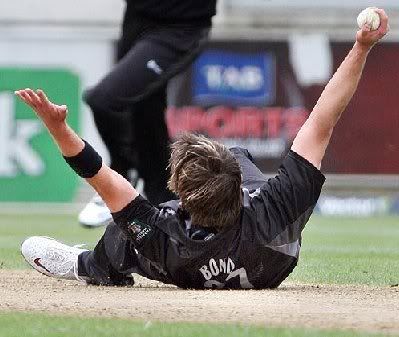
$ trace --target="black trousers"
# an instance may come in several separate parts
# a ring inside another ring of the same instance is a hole
[[[134,281],[131,274],[135,273],[150,279],[159,281],[168,284],[172,284],[173,282],[162,269],[158,261],[150,261],[137,253],[132,242],[128,237],[114,222],[107,226],[104,234],[93,251],[87,251],[80,254],[78,258],[78,274],[92,284],[107,286],[124,286],[133,285]]]
[[[93,284],[115,286],[121,286],[132,285],[134,282],[131,277],[131,273],[136,273],[150,279],[172,284],[173,282],[164,271],[164,266],[161,265],[160,261],[151,261],[138,254],[134,247],[133,242],[114,222],[107,226],[103,236],[95,247],[93,251],[87,251],[80,254],[78,260],[78,272],[79,276],[83,277]],[[231,151],[239,162],[243,177],[243,187],[252,190],[257,188],[264,184],[267,180],[260,170],[256,166],[251,155],[248,150],[236,147],[231,149]]]
[[[118,44],[117,63],[109,73],[93,88],[86,91],[84,95],[84,100],[91,108],[97,128],[110,154],[112,168],[129,180],[129,170],[136,169],[145,182],[145,193],[150,202],[156,205],[173,197],[166,187],[168,176],[167,167],[169,156],[169,138],[164,113],[167,103],[166,91],[168,82],[171,78],[190,64],[200,52],[207,38],[209,27],[184,25],[165,25],[135,16],[128,4],[122,27],[122,34]]]

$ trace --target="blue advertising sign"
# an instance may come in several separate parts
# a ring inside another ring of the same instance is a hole
[[[205,105],[210,105],[225,104],[239,106],[247,105],[256,106],[265,106],[273,103],[275,96],[275,62],[273,54],[264,52],[256,53],[233,52],[229,51],[211,50],[206,51],[198,58],[193,67],[193,99],[196,104]]]

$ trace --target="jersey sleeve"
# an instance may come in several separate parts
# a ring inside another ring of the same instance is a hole
[[[309,162],[298,154],[291,150],[285,158],[276,176],[268,180],[261,188],[256,191],[252,201],[252,207],[255,208],[257,216],[257,231],[270,242],[274,241],[276,245],[291,243],[299,239],[303,229],[313,211],[321,192],[321,189],[325,181],[324,175],[315,167]]]
[[[159,229],[157,225],[161,220],[160,215],[160,211],[142,196],[138,196],[122,210],[112,214],[114,221],[131,240],[134,246],[139,252],[142,255],[152,261],[160,261],[162,258],[165,250],[164,248],[167,238],[165,233]]]

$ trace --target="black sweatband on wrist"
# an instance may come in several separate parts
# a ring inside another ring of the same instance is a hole
[[[101,156],[97,153],[91,145],[84,140],[82,141],[86,144],[80,153],[75,156],[70,157],[62,156],[68,164],[80,177],[85,178],[92,178],[98,173],[102,166],[102,160]]]

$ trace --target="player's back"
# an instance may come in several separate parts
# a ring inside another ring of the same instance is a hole
[[[120,219],[114,219],[121,226],[126,228],[140,254],[145,271],[150,275],[155,270],[154,278],[186,288],[270,288],[277,287],[295,267],[298,259],[302,232],[315,206],[325,179],[321,172],[310,163],[291,150],[285,158],[276,177],[267,180],[253,163],[247,151],[240,149],[231,149],[240,164],[243,177],[243,203],[240,215],[236,223],[214,234],[205,226],[198,228],[206,233],[199,238],[192,235],[190,218],[179,206],[179,201],[174,201],[161,205],[160,211],[143,198],[139,197],[121,213]]]
[[[281,247],[275,247],[273,241],[260,234],[257,228],[263,214],[257,209],[256,202],[252,202],[248,191],[244,189],[244,202],[239,221],[226,231],[214,234],[202,229],[202,238],[193,239],[187,232],[189,219],[184,219],[178,210],[166,206],[163,211],[166,220],[158,222],[160,229],[166,233],[169,239],[164,247],[167,251],[165,255],[165,268],[171,279],[172,283],[185,288],[226,288],[231,289],[270,288],[277,287],[295,267],[299,251],[299,240],[292,244]],[[264,227],[271,226],[265,222]]]

